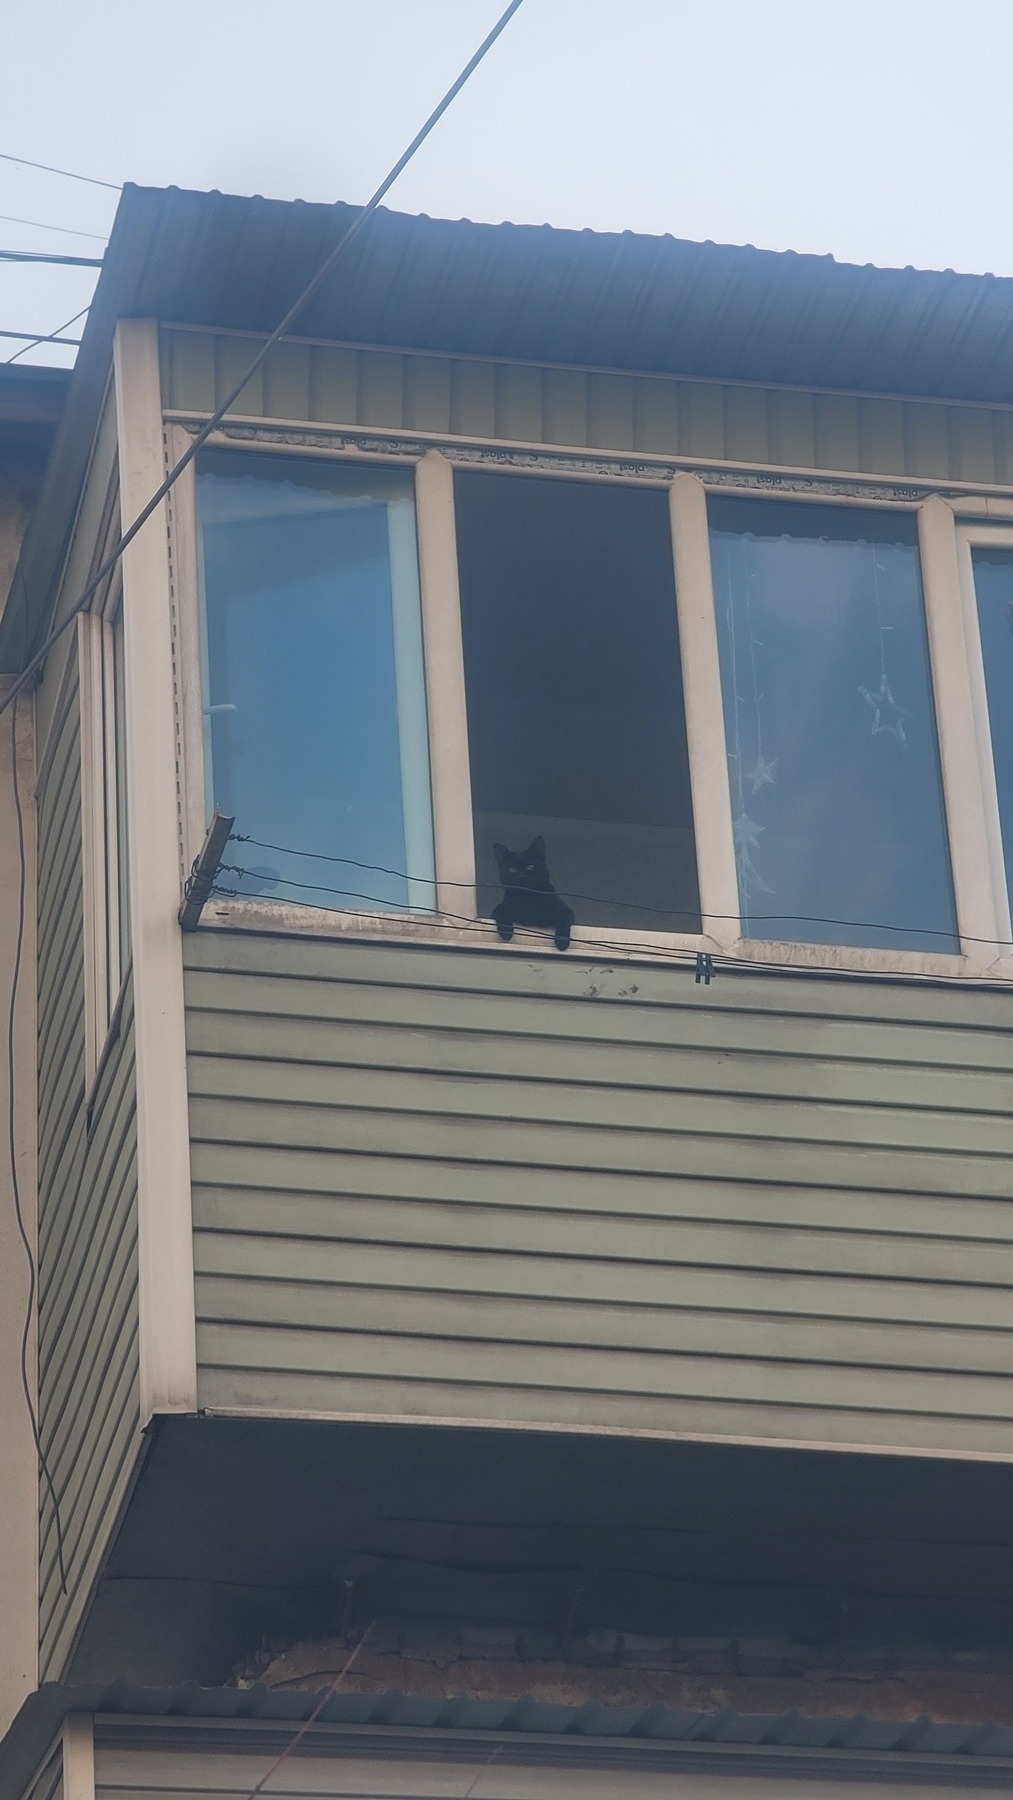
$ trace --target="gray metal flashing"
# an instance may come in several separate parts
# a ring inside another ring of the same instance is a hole
[[[501,1700],[461,1695],[446,1699],[390,1692],[333,1694],[303,1742],[302,1753],[340,1754],[342,1746],[387,1757],[474,1757],[476,1742],[502,1746],[506,1761],[651,1769],[706,1768],[712,1771],[816,1777],[820,1774],[911,1783],[992,1786],[1013,1782],[1013,1727],[868,1719],[859,1713],[848,1718],[808,1718],[796,1712],[773,1715],[676,1712],[661,1705],[633,1708],[547,1704],[530,1698]],[[0,1800],[21,1800],[70,1712],[96,1715],[98,1734],[153,1748],[186,1737],[197,1750],[247,1729],[251,1747],[271,1753],[313,1712],[323,1694],[302,1689],[203,1688],[194,1683],[149,1689],[122,1681],[107,1685],[45,1685],[25,1703],[0,1746]]]

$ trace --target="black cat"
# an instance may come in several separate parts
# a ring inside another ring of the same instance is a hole
[[[515,852],[498,843],[492,844],[504,890],[503,899],[494,907],[492,915],[501,939],[511,940],[516,925],[540,927],[553,931],[556,947],[563,952],[569,947],[575,915],[553,887],[547,866],[544,839],[537,835],[526,850]]]

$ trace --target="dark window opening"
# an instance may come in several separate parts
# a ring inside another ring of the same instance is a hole
[[[667,493],[656,489],[465,470],[454,477],[479,912],[488,917],[500,893],[492,845],[498,841],[516,850],[542,835],[554,886],[571,902],[579,924],[693,933],[701,928]]]

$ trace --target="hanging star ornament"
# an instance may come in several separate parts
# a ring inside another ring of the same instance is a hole
[[[859,692],[873,710],[872,734],[889,733],[895,736],[898,742],[908,748],[908,742],[903,723],[911,714],[896,703],[885,673],[881,677],[879,687],[874,691],[860,685]]]
[[[733,836],[740,892],[745,899],[755,892],[770,893],[774,892],[760,875],[752,859],[751,850],[759,848],[759,839],[764,828],[743,812],[733,822]]]
[[[753,769],[747,772],[747,778],[751,783],[754,796],[764,785],[774,785],[774,771],[777,765],[776,759],[768,760],[762,754],[758,754],[757,761]]]
[[[737,849],[743,850],[758,848],[760,836],[764,828],[750,817],[743,811],[734,822],[733,827],[734,841]]]

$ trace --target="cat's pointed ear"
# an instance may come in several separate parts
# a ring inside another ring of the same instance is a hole
[[[544,858],[546,849],[544,837],[538,834],[531,842],[528,853],[540,858]]]
[[[511,853],[502,843],[494,842],[492,846],[493,852],[498,865],[501,869],[505,861],[509,861]]]

